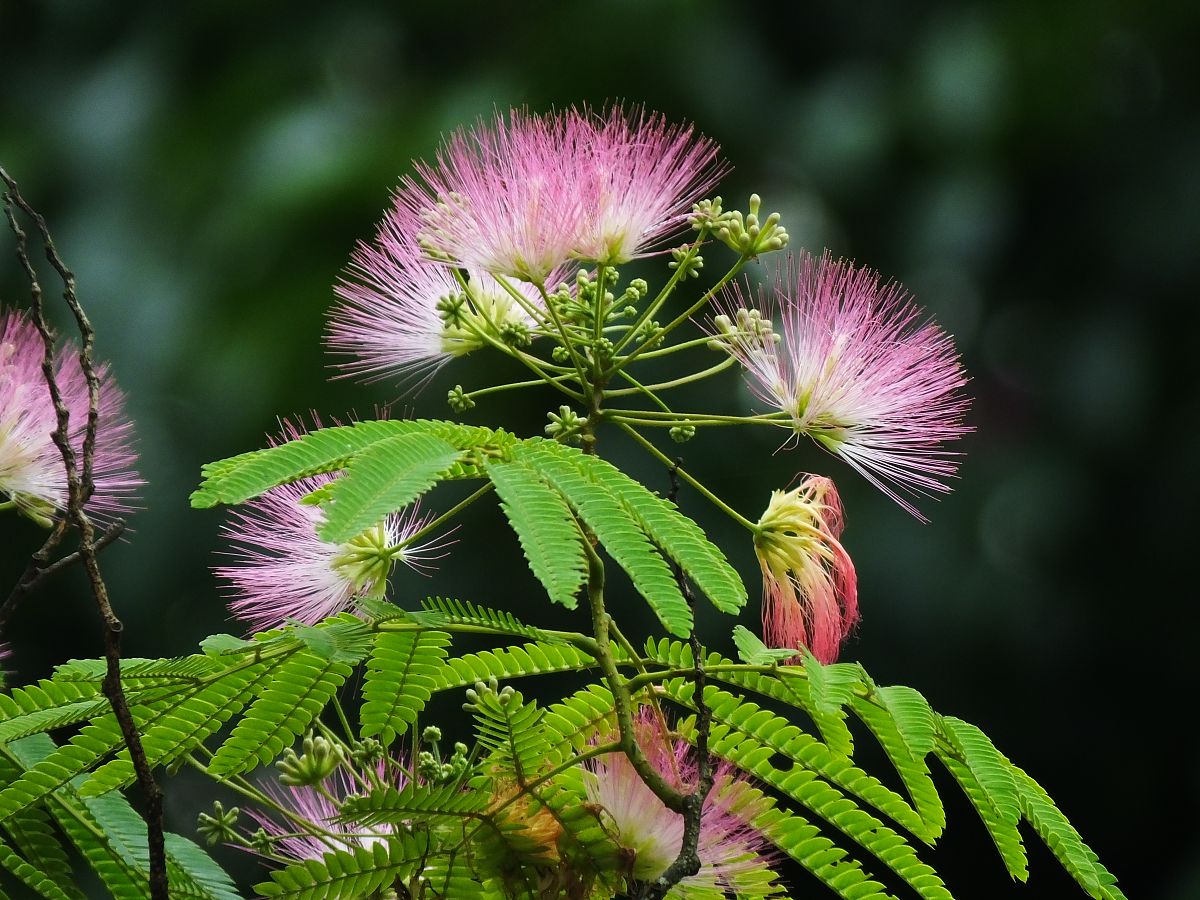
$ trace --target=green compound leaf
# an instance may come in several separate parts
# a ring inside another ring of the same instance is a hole
[[[1016,824],[1003,821],[971,771],[966,765],[948,754],[939,756],[943,764],[961,787],[983,822],[1010,876],[1024,883],[1028,877],[1027,855],[1020,832]]]
[[[675,504],[658,496],[605,460],[550,441],[538,440],[537,445],[544,451],[554,453],[578,467],[579,471],[617,497],[647,536],[692,579],[698,589],[722,612],[735,614],[743,608],[747,599],[747,591],[740,577],[720,549],[709,540],[700,526],[679,511]]]
[[[108,890],[118,900],[148,900],[149,861],[144,821],[120,794],[112,793],[102,798],[82,799],[76,791],[76,783],[63,785],[45,798],[46,806],[65,834],[76,846]],[[228,876],[202,849],[181,836],[169,833],[164,835],[170,896],[192,900],[235,900],[240,896]],[[28,771],[38,767],[58,750],[48,736],[36,735],[11,745],[12,758]]]
[[[592,657],[573,646],[555,643],[534,642],[522,645],[467,654],[449,659],[439,673],[440,681],[434,690],[439,691],[468,687],[479,681],[487,681],[491,676],[501,681],[517,677],[573,672],[595,667],[596,663]]]
[[[732,661],[714,652],[707,655],[705,666],[713,670],[709,675],[711,679],[766,696],[800,709],[813,720],[826,744],[837,753],[848,757],[853,754],[853,737],[845,721],[845,711],[840,707],[829,713],[817,707],[812,696],[807,672],[803,667],[781,666],[769,674],[756,672],[736,671]],[[663,638],[657,641],[648,639],[646,646],[646,656],[669,668],[692,668],[693,662],[690,647],[684,643]]]
[[[73,882],[71,861],[61,843],[46,809],[41,804],[28,807],[10,818],[5,824],[5,828],[11,837],[13,846],[40,875],[51,880],[62,891],[75,898],[83,898],[82,894]],[[17,761],[6,756],[0,756],[0,780],[7,785],[20,776],[24,769]],[[4,866],[12,872],[12,866],[5,862]]]
[[[989,738],[977,727],[955,717],[943,716],[940,721],[942,733],[949,741],[974,776],[983,792],[995,809],[1001,821],[1016,826],[1021,814],[1017,790],[1017,783],[1012,766],[994,746]]]
[[[577,604],[577,594],[584,580],[587,566],[583,537],[569,507],[558,492],[550,487],[525,460],[516,459],[512,461],[487,464],[486,470],[500,498],[502,507],[519,540],[532,571],[545,588],[551,600],[572,610]]]
[[[483,811],[491,800],[490,796],[482,792],[465,790],[459,782],[431,787],[423,784],[411,783],[399,790],[392,786],[378,787],[364,794],[349,798],[341,807],[340,821],[373,828],[381,824],[396,825],[407,825],[418,818],[427,823],[434,819],[460,819]]]
[[[912,688],[897,685],[876,688],[875,694],[892,718],[901,737],[914,758],[921,758],[932,752],[936,738],[936,715],[922,695]]]
[[[330,851],[319,860],[313,859],[302,861],[271,873],[271,881],[257,885],[256,890],[261,897],[291,900],[337,900],[370,897],[386,886],[408,879],[423,862],[428,852],[428,834],[401,834],[372,842],[370,849],[358,846],[345,850]]]
[[[361,711],[361,736],[377,736],[386,747],[413,723],[439,683],[440,670],[445,666],[446,647],[450,645],[450,635],[440,631],[381,632],[376,638],[375,648],[369,659],[363,692],[365,702]]]
[[[796,651],[791,649],[780,649],[767,647],[758,636],[745,627],[739,624],[734,628],[732,636],[740,658],[745,662],[752,665],[769,665],[787,660],[796,655]]]
[[[199,688],[153,715],[136,717],[147,762],[151,767],[167,765],[194,748],[214,733],[249,702],[256,689],[270,674],[270,668],[266,662],[235,667],[212,682]],[[80,795],[85,797],[96,796],[132,783],[136,774],[127,749],[122,749],[116,758],[99,767],[79,788]]]
[[[496,610],[467,601],[449,598],[431,597],[422,600],[422,611],[404,611],[403,617],[417,624],[432,628],[445,628],[455,626],[466,626],[492,634],[551,643],[563,643],[565,638],[536,627],[524,624],[507,610]]]
[[[290,656],[275,669],[269,683],[218,751],[209,766],[211,772],[220,775],[237,773],[269,762],[306,730],[354,669],[346,661],[326,659],[309,650],[300,650]]]
[[[903,783],[924,825],[931,840],[938,838],[946,827],[946,816],[944,806],[930,775],[924,756],[915,756],[902,736],[897,723],[886,709],[860,697],[854,697],[850,707],[854,713],[867,727],[884,750]]]
[[[323,506],[325,517],[317,531],[321,540],[332,543],[346,542],[377,524],[388,514],[409,504],[434,485],[460,457],[460,451],[439,438],[419,433],[384,439],[354,456],[347,466],[345,474],[335,481],[330,492],[331,500]]]
[[[1083,842],[1081,837],[1042,787],[1020,768],[1011,766],[1022,814],[1068,872],[1094,900],[1126,900],[1125,895],[1117,886],[1115,877],[1100,863],[1096,854]]]
[[[379,442],[401,436],[421,434],[441,440],[465,453],[464,458],[447,469],[446,478],[480,477],[477,461],[506,454],[515,439],[505,432],[434,420],[398,420],[394,421],[371,421],[316,430],[286,443],[208,464],[202,467],[203,483],[190,499],[194,508],[207,508],[222,504],[237,504],[256,496],[275,486],[309,476],[343,469],[358,455]]]
[[[801,648],[812,701],[817,710],[827,714],[834,714],[851,701],[855,690],[864,684],[864,673],[860,665],[852,663],[838,663],[827,665],[821,663],[805,648]]]
[[[792,816],[777,808],[772,808],[755,817],[752,822],[753,827],[761,832],[777,847],[798,863],[843,900],[895,900],[878,881],[871,879],[848,852],[820,833],[820,829],[800,817]]]
[[[526,462],[538,471],[567,501],[596,536],[607,552],[629,575],[635,587],[648,602],[666,629],[677,636],[689,635],[692,623],[692,615],[670,568],[617,496],[606,487],[594,481],[569,459],[563,457],[545,442],[531,442],[518,445],[513,452],[514,459]]]

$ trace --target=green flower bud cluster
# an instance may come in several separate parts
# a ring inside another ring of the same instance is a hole
[[[235,806],[226,811],[220,801],[214,801],[211,813],[200,813],[198,817],[197,831],[204,836],[207,844],[212,847],[221,842],[230,843],[238,840],[239,836],[236,831],[236,827],[240,814],[239,808]]]
[[[629,317],[636,315],[637,311],[636,305],[644,299],[648,292],[648,283],[643,279],[635,278],[629,284],[621,295],[617,298],[609,315],[610,320],[624,316]]]
[[[693,229],[698,231],[707,228],[718,227],[724,220],[725,214],[722,208],[722,199],[719,195],[709,199],[704,199],[693,205],[692,214],[689,218],[689,223]]]
[[[454,751],[448,761],[443,762],[437,745],[443,736],[440,729],[431,726],[424,729],[422,736],[423,743],[432,744],[432,750],[421,751],[417,757],[416,773],[425,783],[434,785],[451,783],[460,780],[469,767],[469,751],[466,744],[457,741],[454,745]]]
[[[483,704],[496,703],[501,707],[506,707],[516,700],[516,695],[514,689],[507,685],[501,689],[495,676],[489,676],[487,682],[477,681],[473,688],[467,689],[465,695],[468,701],[462,705],[465,712],[476,712]]]
[[[551,423],[545,427],[544,432],[549,438],[563,442],[577,442],[586,421],[567,405],[561,405],[557,413],[553,412],[547,413]]]
[[[741,308],[736,311],[734,320],[724,314],[714,317],[713,324],[720,334],[708,342],[708,348],[716,350],[728,350],[733,343],[747,340],[765,343],[778,343],[782,338],[773,331],[773,320],[763,318],[760,310]]]
[[[264,829],[260,827],[254,834],[250,835],[246,842],[248,847],[255,852],[265,856],[272,853],[275,838]]]
[[[780,214],[772,213],[761,222],[759,216],[761,200],[758,194],[751,194],[748,213],[744,215],[739,211],[732,211],[724,214],[716,232],[719,239],[746,258],[753,258],[763,253],[781,249],[788,244],[789,237],[786,230],[780,223]]]
[[[501,324],[499,331],[501,339],[507,345],[523,349],[529,347],[532,343],[533,338],[529,328],[523,321],[507,321]]]
[[[369,768],[374,766],[384,757],[384,746],[377,738],[366,738],[352,743],[350,750],[350,758],[358,768]]]
[[[440,298],[436,305],[436,310],[447,328],[454,328],[459,329],[464,328],[466,323],[467,305],[467,296],[462,293],[451,293]]]
[[[699,272],[703,267],[703,259],[696,248],[689,244],[685,244],[672,250],[673,261],[667,265],[672,269],[679,269],[680,278],[695,278],[699,276]]]
[[[669,433],[672,440],[681,444],[691,440],[695,436],[696,430],[695,426],[691,425],[677,425],[670,428]]]
[[[292,786],[302,786],[318,784],[330,775],[346,760],[345,750],[342,746],[323,737],[310,734],[302,740],[303,753],[299,755],[289,747],[275,766],[279,771],[279,780],[282,784]]]
[[[660,323],[656,320],[652,320],[644,323],[639,329],[635,337],[638,341],[646,344],[648,348],[652,348],[661,342],[663,335],[663,329]]]
[[[603,368],[606,367],[613,359],[615,347],[612,341],[604,336],[592,342],[589,349],[591,357]]]
[[[455,385],[454,389],[448,390],[447,401],[452,410],[457,413],[462,413],[472,408],[476,405],[474,400],[466,394],[461,385]]]

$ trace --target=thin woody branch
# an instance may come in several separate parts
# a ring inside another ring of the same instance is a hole
[[[113,709],[145,798],[149,864],[149,886],[152,900],[165,900],[169,897],[162,817],[163,794],[151,773],[124,690],[120,670],[122,623],[114,612],[98,562],[98,552],[108,534],[99,536],[84,507],[92,493],[99,406],[100,380],[92,360],[95,332],[76,295],[74,276],[60,258],[43,217],[24,200],[14,179],[0,166],[0,177],[6,185],[5,210],[10,227],[17,239],[17,257],[30,283],[33,319],[44,345],[42,369],[55,411],[57,426],[51,436],[62,457],[68,484],[67,512],[35,555],[14,592],[18,598],[51,570],[57,571],[59,564],[47,565],[51,551],[61,542],[67,522],[79,532],[79,547],[74,556],[83,563],[104,627],[106,674],[102,688]],[[46,319],[42,289],[28,254],[26,234],[17,219],[14,206],[35,223],[49,262],[63,283],[63,295],[75,321],[82,343],[79,360],[88,388],[88,413],[81,453],[77,455],[70,441],[70,415],[54,373],[54,335]]]

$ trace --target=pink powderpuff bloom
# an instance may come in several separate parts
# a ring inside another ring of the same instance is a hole
[[[338,822],[341,804],[349,797],[363,793],[363,788],[346,768],[338,768],[317,786],[284,786],[269,782],[260,787],[287,813],[283,822],[257,809],[247,809],[248,814],[273,840],[271,845],[273,854],[290,861],[320,860],[325,854],[334,851],[352,851],[356,848],[370,849],[393,833],[395,827],[387,823],[369,826],[353,822]],[[409,782],[401,766],[387,775],[381,767],[376,774],[390,786],[402,791]],[[324,833],[317,833],[308,823],[318,826]]]
[[[570,111],[571,130],[578,135],[572,142],[583,151],[578,163],[583,184],[579,194],[587,199],[585,222],[573,252],[579,258],[616,266],[644,254],[686,228],[692,205],[706,194],[728,170],[717,158],[718,148],[714,142],[696,134],[692,125],[669,124],[664,116],[636,108],[627,112],[617,105],[600,114]]]
[[[68,488],[64,462],[51,436],[57,425],[56,415],[42,371],[43,343],[34,323],[19,311],[0,310],[0,508],[8,503],[45,525],[66,511]],[[87,513],[101,523],[132,511],[138,490],[144,483],[134,470],[133,427],[124,410],[124,398],[105,365],[96,366],[100,384],[95,453],[93,459],[93,494],[84,506]],[[54,371],[62,399],[70,415],[69,440],[80,466],[89,406],[88,387],[74,346],[68,342],[54,354]]]
[[[455,132],[437,153],[435,166],[417,162],[417,177],[404,178],[395,201],[421,222],[420,241],[430,255],[466,269],[544,285],[550,273],[570,260],[587,212],[586,198],[580,194],[577,164],[581,151],[569,117],[558,115],[538,117],[513,109],[506,118],[497,113],[490,128],[481,119],[472,130]]]
[[[341,302],[331,311],[327,343],[332,351],[351,358],[339,368],[371,380],[391,375],[422,385],[448,361],[486,345],[486,335],[502,341],[507,326],[531,329],[543,323],[530,316],[530,308],[545,320],[543,298],[535,286],[519,281],[508,286],[524,299],[524,307],[492,276],[482,271],[468,272],[466,296],[451,267],[430,259],[417,239],[422,224],[399,198],[381,223],[373,242],[360,242],[353,253],[350,266],[335,291]],[[547,279],[552,288],[572,275],[570,268],[552,270]]]
[[[807,435],[838,456],[919,519],[925,519],[896,489],[917,495],[951,490],[942,480],[956,475],[958,454],[944,450],[942,444],[971,430],[962,421],[969,402],[959,390],[967,381],[950,336],[921,316],[900,284],[881,284],[878,273],[825,255],[818,261],[806,253],[781,265],[770,289],[760,289],[756,305],[738,283],[726,289],[711,327],[715,342],[725,347],[748,371],[750,388],[758,398],[790,415],[795,433]],[[783,333],[774,333],[770,320],[779,315]]]
[[[761,794],[727,762],[716,763],[713,785],[702,810],[698,852],[702,866],[696,875],[685,877],[670,895],[687,897],[693,892],[754,891],[756,896],[774,893],[772,859],[767,839],[750,822],[768,807]],[[614,751],[586,762],[585,788],[590,802],[601,807],[610,819],[619,844],[635,853],[631,876],[644,881],[656,880],[674,862],[682,845],[684,826],[682,815],[671,811],[643,782],[624,753]],[[652,765],[676,790],[692,791],[698,779],[698,762],[690,745],[683,740],[669,738],[659,715],[644,707],[635,720],[636,740]],[[605,743],[618,738],[613,733],[602,739]]]
[[[320,474],[273,488],[234,512],[222,532],[234,544],[232,564],[216,567],[213,571],[232,588],[231,613],[248,624],[251,631],[262,631],[293,621],[311,625],[342,611],[353,609],[359,599],[384,594],[388,576],[397,560],[417,571],[427,571],[431,560],[443,558],[448,541],[444,537],[394,550],[397,545],[417,534],[433,517],[420,511],[419,502],[389,516],[349,542],[339,544],[322,541],[316,533],[325,516],[320,506],[303,502],[306,497],[333,481],[334,474]],[[291,423],[284,423],[283,441],[302,437],[303,430]]]
[[[774,490],[767,509],[759,520],[754,545],[763,575],[764,589],[763,611],[764,643],[773,648],[807,648],[819,662],[835,663],[842,643],[859,620],[856,572],[851,558],[839,541],[845,519],[837,490],[831,479],[815,475],[806,475],[798,487],[788,492]]]

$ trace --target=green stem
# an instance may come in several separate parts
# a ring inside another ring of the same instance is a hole
[[[640,358],[644,360],[663,357],[682,351],[701,346],[706,346],[714,339],[707,335],[702,337],[691,339],[657,350],[648,351],[641,354]]]
[[[732,357],[728,357],[721,362],[704,370],[672,380],[643,387],[606,391],[606,397],[624,396],[649,391],[663,390],[696,382],[725,370],[737,361]],[[623,371],[618,374],[625,375]]]
[[[575,344],[571,339],[564,324],[558,314],[550,297],[542,283],[537,285],[540,294],[556,328],[562,337],[563,344],[566,348],[576,372],[577,378],[582,389],[587,383],[584,364],[576,351]]]
[[[706,224],[701,229],[692,245],[684,264],[677,266],[659,294],[648,304],[635,320],[626,336],[617,343],[614,349],[614,355],[630,342],[641,326],[646,322],[651,320],[653,315],[660,309],[676,288],[686,269],[686,262],[696,255],[700,247],[709,234],[709,228]]]
[[[659,342],[675,329],[690,319],[692,315],[701,309],[710,301],[717,291],[721,289],[741,271],[747,261],[746,257],[741,257],[733,267],[694,304],[673,320],[651,339],[644,341],[629,354],[614,361],[613,368],[615,370],[626,366],[649,349],[651,344]]]
[[[668,457],[632,427],[620,421],[616,421],[617,425],[633,438],[666,466],[675,470],[686,481],[716,506],[744,527],[754,533],[758,532],[758,526],[738,513],[682,468],[677,467],[675,462]]]
[[[472,399],[508,390],[539,386],[547,382],[540,378],[518,382],[495,385],[467,392],[465,396]],[[576,378],[574,371],[566,374],[551,377],[549,380],[553,383],[557,384],[563,381]]]
[[[493,484],[489,481],[453,507],[427,524],[399,543],[387,548],[385,552],[394,555],[398,553],[438,527],[485,495],[493,489]]]
[[[666,403],[659,398],[652,391],[626,372],[622,371],[617,374],[634,386],[633,390],[643,395],[649,400],[659,406],[664,413],[673,415]],[[605,391],[605,398],[612,395],[615,392],[609,391]],[[607,410],[604,414],[607,416]]]
[[[734,416],[714,414],[699,414],[668,412],[649,410],[605,409],[605,415],[615,417],[640,417],[644,418],[663,417],[680,418],[695,422],[707,422],[733,424],[771,424],[777,426],[791,421],[790,415],[782,412],[767,413],[750,416]],[[628,377],[625,373],[621,373],[622,377]]]
[[[588,557],[588,595],[594,634],[599,652],[597,659],[613,697],[620,737],[618,746],[624,752],[641,779],[668,808],[676,812],[683,812],[684,794],[674,789],[649,761],[636,741],[631,696],[624,680],[617,668],[611,650],[609,634],[609,619],[604,604],[604,566],[590,541],[584,541]]]

